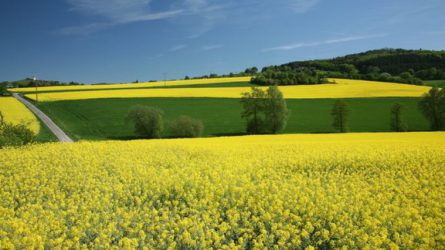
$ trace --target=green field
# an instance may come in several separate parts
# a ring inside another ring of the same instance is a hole
[[[164,120],[167,122],[182,114],[191,116],[202,120],[205,126],[204,136],[233,135],[244,133],[245,122],[240,118],[241,108],[239,99],[209,98],[137,98],[133,99],[100,99],[73,101],[64,101],[39,103],[38,106],[47,114],[65,131],[74,139],[130,139],[135,138],[132,125],[124,123],[124,117],[131,106],[139,104],[161,108],[165,112]],[[428,123],[418,110],[417,105],[419,98],[356,98],[346,99],[352,110],[350,121],[350,130],[356,132],[368,132],[389,131],[389,111],[392,104],[396,102],[402,103],[405,107],[405,116],[410,131],[417,131],[428,130]],[[330,112],[334,99],[293,99],[286,101],[291,112],[286,130],[282,133],[315,133],[332,132]]]
[[[424,84],[430,86],[442,88],[445,88],[445,80],[431,80],[429,81],[424,81]]]
[[[48,129],[44,123],[39,120],[40,126],[40,130],[37,136],[36,140],[39,142],[53,142],[58,141],[57,137]]]

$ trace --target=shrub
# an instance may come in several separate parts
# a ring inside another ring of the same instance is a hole
[[[180,116],[175,120],[171,122],[169,127],[170,129],[170,133],[172,137],[185,138],[191,138],[200,137],[202,134],[204,127],[202,121],[188,116],[183,115],[181,116]]]
[[[162,134],[164,126],[163,125],[163,111],[159,109],[151,107],[139,105],[134,105],[129,111],[127,115],[126,120],[134,123],[134,128],[135,133],[145,138],[160,138]]]
[[[10,94],[7,89],[7,86],[8,82],[1,82],[0,85],[0,96],[9,96]]]
[[[20,146],[28,144],[35,140],[35,134],[24,124],[17,124],[17,125],[4,121],[3,116],[0,111],[0,148],[11,146]]]

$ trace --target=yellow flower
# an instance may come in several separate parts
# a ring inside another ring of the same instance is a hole
[[[40,129],[40,124],[38,120],[32,112],[23,104],[13,97],[0,97],[0,111],[3,115],[6,122],[11,122],[9,123],[17,124],[22,123],[28,126],[33,132],[37,134]]]
[[[377,133],[270,135],[190,139],[81,142],[70,144],[53,143],[0,150],[0,248],[9,249],[73,248],[78,249],[132,249],[136,248],[161,249],[193,248],[200,249],[241,249],[245,248],[290,249],[329,247],[336,249],[378,249],[382,248],[445,249],[445,232],[443,207],[445,184],[445,132]]]
[[[287,99],[339,98],[374,97],[419,97],[429,91],[430,87],[396,83],[388,83],[358,80],[342,79],[335,79],[335,84],[298,85],[280,86],[280,90]],[[250,91],[250,87],[220,87],[217,92],[213,87],[204,87],[202,88],[167,88],[145,89],[130,88],[126,89],[102,89],[89,91],[66,91],[48,92],[39,94],[39,101],[79,100],[86,99],[117,98],[167,97],[198,97],[221,98],[240,98],[242,93]],[[25,95],[27,98],[34,99],[35,95],[29,93]],[[69,89],[67,87],[58,87],[63,88]]]
[[[251,77],[227,77],[225,78],[208,78],[200,79],[178,80],[151,82],[132,83],[116,84],[92,85],[81,85],[59,86],[47,86],[39,87],[38,91],[46,92],[57,91],[77,91],[75,90],[83,91],[87,90],[122,89],[137,89],[151,87],[177,86],[186,85],[214,84],[223,83],[231,83],[250,82]],[[35,92],[35,88],[13,88],[9,91],[16,92],[27,93],[31,92]]]

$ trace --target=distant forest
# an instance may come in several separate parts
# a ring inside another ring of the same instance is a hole
[[[445,51],[417,50],[393,49],[380,49],[329,59],[302,61],[297,61],[277,66],[271,66],[265,67],[253,78],[252,82],[261,85],[273,85],[316,84],[326,82],[326,78],[345,78],[358,79],[415,84],[422,84],[422,80],[436,80],[445,79]]]

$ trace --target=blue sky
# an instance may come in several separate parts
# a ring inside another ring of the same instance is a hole
[[[86,83],[144,81],[166,77],[170,79],[214,73],[238,72],[252,66],[262,67],[268,65],[285,63],[290,61],[334,57],[351,53],[386,47],[445,50],[445,0],[261,0],[177,0],[173,1],[161,0],[1,0],[0,5],[0,81],[20,79],[34,75],[41,79],[50,79],[64,81],[77,81]]]

